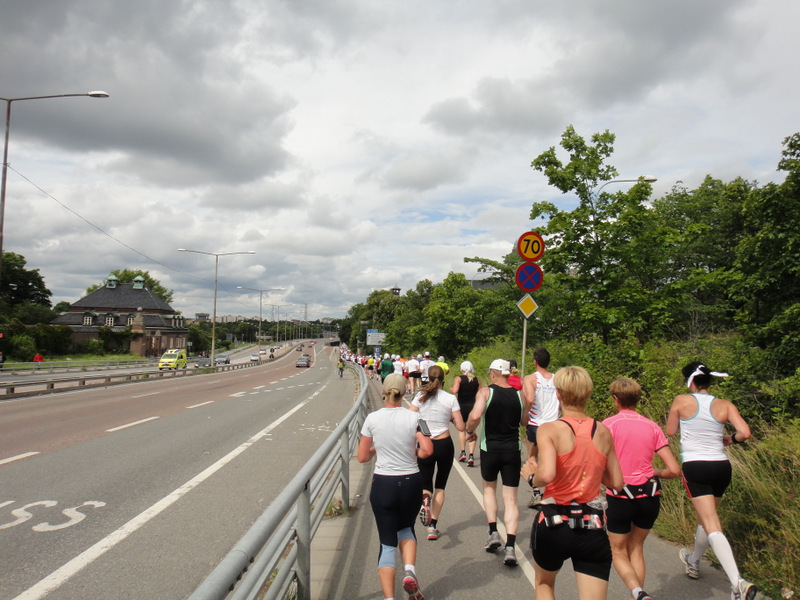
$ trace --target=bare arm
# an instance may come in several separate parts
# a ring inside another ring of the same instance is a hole
[[[556,476],[556,467],[557,451],[555,443],[556,429],[557,425],[554,423],[545,423],[538,428],[537,435],[537,444],[539,449],[538,460],[538,467],[535,472],[533,483],[533,487],[544,487],[553,482]],[[532,468],[525,462],[528,469]],[[527,471],[523,468],[523,474]]]
[[[450,389],[450,393],[457,395],[458,392],[460,388],[461,377],[456,377],[454,380],[452,388]]]
[[[419,447],[417,449],[416,454],[418,458],[426,458],[430,456],[433,452],[433,445],[431,439],[427,436],[423,435],[421,432],[417,432],[416,435],[417,442]]]
[[[489,388],[481,388],[478,392],[476,396],[475,404],[472,411],[470,413],[466,426],[466,431],[474,433],[475,429],[479,424],[485,409],[489,394]]]
[[[745,441],[751,437],[751,432],[748,424],[740,414],[736,406],[728,401],[724,401],[727,403],[727,422],[734,426],[736,431],[732,436],[723,436],[723,442],[726,446],[733,443],[733,435],[735,435],[738,442],[742,442]]]
[[[451,418],[457,430],[461,432],[465,431],[466,425],[464,422],[463,417],[460,410],[456,410],[451,413]]]
[[[677,434],[680,424],[680,414],[679,410],[682,402],[683,396],[676,396],[671,406],[668,417],[666,428],[666,436],[673,436]]]
[[[655,475],[663,479],[668,478],[675,478],[681,476],[681,470],[679,465],[669,446],[665,446],[656,451],[656,453],[665,465],[665,469],[659,469],[655,470]]]
[[[359,463],[365,463],[370,461],[375,455],[376,451],[373,445],[373,438],[362,435],[360,439],[357,456]]]

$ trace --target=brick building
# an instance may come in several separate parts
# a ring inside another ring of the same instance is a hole
[[[72,330],[72,348],[76,349],[90,339],[99,339],[101,326],[118,333],[130,330],[135,334],[130,344],[130,353],[153,357],[160,356],[166,349],[173,348],[185,349],[188,345],[188,330],[183,316],[179,315],[162,299],[145,287],[145,280],[140,275],[130,284],[120,283],[116,276],[110,275],[105,281],[103,286],[85,296],[70,306],[69,310],[55,319],[52,324],[69,326]]]

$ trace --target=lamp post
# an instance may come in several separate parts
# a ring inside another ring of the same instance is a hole
[[[10,98],[0,98],[1,100],[6,102],[6,116],[4,146],[2,169],[2,175],[0,181],[0,280],[2,277],[3,241],[5,202],[8,159],[9,139],[11,112],[11,106],[12,102],[28,100],[48,99],[53,98],[76,97],[106,98],[110,95],[103,91],[92,91],[87,93],[65,94],[39,96]]]
[[[252,288],[241,286],[237,286],[237,289],[241,289],[259,292],[259,314],[258,337],[258,341],[259,353],[260,355],[261,343],[262,313],[263,295],[264,292],[281,291],[285,291],[280,288],[260,289]]]
[[[215,257],[214,297],[213,302],[212,329],[211,352],[211,366],[215,367],[215,343],[217,292],[219,256],[224,256],[246,254],[255,254],[254,251],[225,252],[219,253],[186,249],[181,248],[177,251],[185,252],[189,252],[207,255],[211,255]]]
[[[650,175],[645,175],[641,177],[636,179],[616,179],[610,180],[605,182],[596,189],[592,194],[595,198],[599,196],[600,191],[607,185],[614,183],[630,183],[642,181],[649,183],[657,182],[657,177]]]
[[[280,342],[280,309],[283,307],[290,306],[293,304],[285,304],[281,305],[271,304],[267,304],[274,309],[277,308],[278,310],[278,320],[276,328],[276,333],[277,341]]]

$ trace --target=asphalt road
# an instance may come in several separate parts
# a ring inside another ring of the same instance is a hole
[[[99,599],[186,598],[261,514],[352,405],[354,398],[352,376],[340,381],[328,356],[331,350],[319,344],[308,351],[316,357],[310,369],[296,369],[294,350],[276,362],[250,369],[0,402],[0,599]]]

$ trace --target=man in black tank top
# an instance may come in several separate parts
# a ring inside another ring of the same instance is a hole
[[[469,439],[476,439],[475,429],[480,423],[480,464],[483,487],[484,508],[489,526],[489,538],[485,546],[486,552],[494,552],[504,546],[497,529],[497,484],[498,474],[502,477],[504,508],[504,523],[507,534],[504,553],[504,564],[516,567],[515,543],[519,517],[517,497],[521,465],[521,446],[520,427],[526,424],[530,407],[523,394],[509,385],[510,366],[508,361],[499,359],[492,362],[489,373],[491,385],[479,391],[466,428]]]

